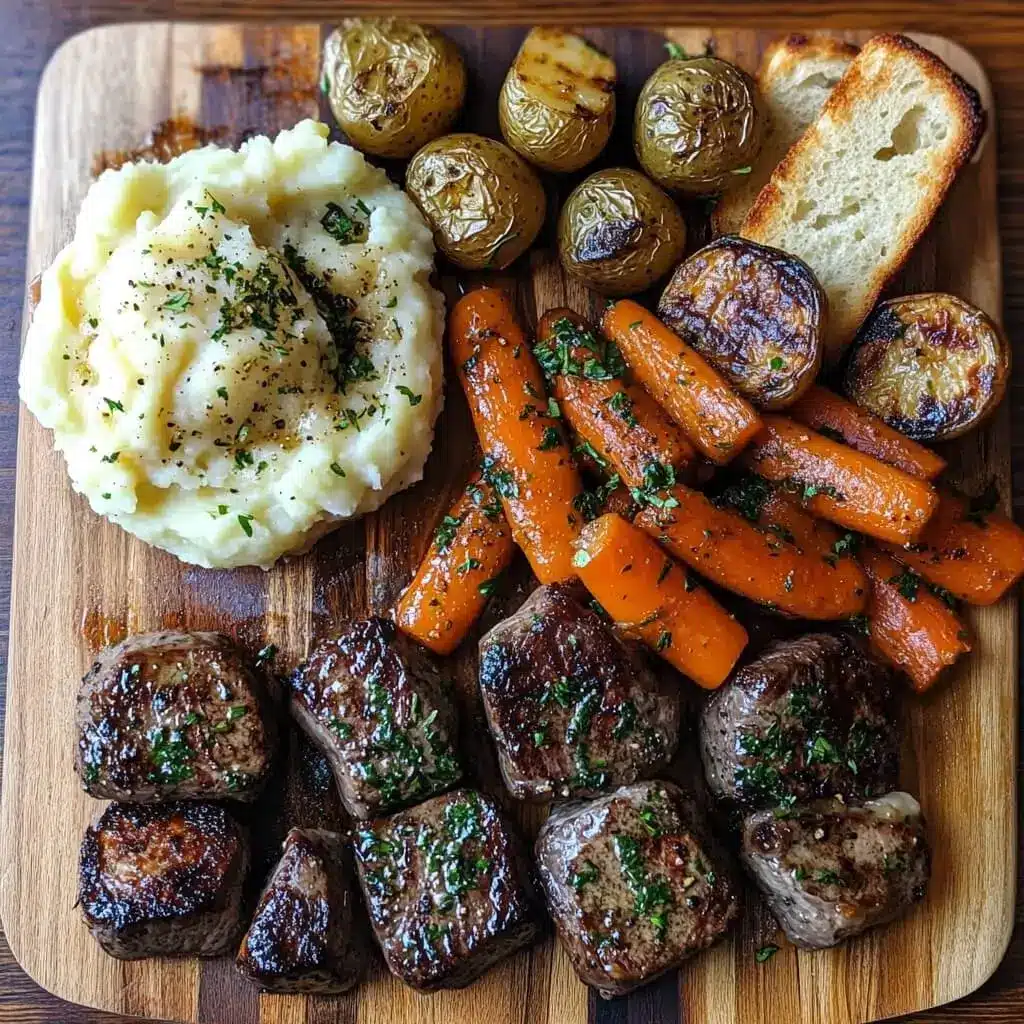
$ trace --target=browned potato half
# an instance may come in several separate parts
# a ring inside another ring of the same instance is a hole
[[[580,36],[555,28],[534,28],[527,35],[504,81],[499,98],[499,119],[502,133],[509,145],[530,162],[549,171],[566,172],[580,169],[597,157],[609,139],[615,116],[615,87],[617,75],[615,62]]]
[[[959,298],[945,293],[925,293],[892,299],[878,305],[862,326],[850,355],[843,385],[849,398],[917,442],[940,441],[958,437],[984,420],[1002,400],[1009,379],[1011,352],[1003,332],[983,311]]]
[[[503,143],[472,133],[457,133],[437,139],[423,147],[410,162],[406,176],[406,190],[433,228],[436,247],[455,265],[469,270],[504,269],[530,246],[543,226],[547,200],[542,185],[532,168]]]
[[[559,255],[564,269],[601,293],[612,296],[624,296],[642,291],[669,272],[683,254],[686,240],[685,222],[677,206],[671,198],[640,172],[626,168],[612,168],[591,174],[570,195],[561,212],[557,230]]]
[[[827,309],[827,298],[809,267],[797,258],[779,250],[733,236],[722,236],[681,263],[661,296],[657,315],[731,382],[741,394],[765,410],[780,410],[795,401],[813,383],[821,364]]]
[[[321,85],[341,129],[356,148],[381,157],[406,158],[425,144],[448,131],[461,111],[466,89],[466,71],[456,44],[435,29],[394,18],[346,19],[326,40]]]

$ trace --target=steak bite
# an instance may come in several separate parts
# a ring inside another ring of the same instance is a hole
[[[502,959],[534,940],[541,930],[539,905],[524,850],[490,798],[471,790],[456,790],[389,818],[369,822],[355,833],[354,845],[361,884],[375,934],[390,970],[407,984],[424,991],[465,986]]]
[[[456,730],[455,708],[438,668],[425,651],[386,620],[376,617],[347,623],[339,634],[321,642],[292,677],[292,711],[300,726],[324,752],[330,762],[343,803],[353,818],[364,819],[389,812],[450,788],[462,777],[453,744]]]
[[[292,828],[284,841],[282,856],[261,895],[253,920],[235,959],[238,970],[265,991],[334,994],[344,992],[357,983],[367,967],[367,933],[358,917],[353,872],[340,835],[327,831]]]
[[[708,785],[713,795],[732,805],[759,808],[786,806],[836,794],[856,798],[882,794],[895,786],[898,763],[898,744],[891,669],[879,662],[851,636],[818,633],[776,643],[739,671],[706,702],[700,725],[701,753]]]
[[[783,819],[768,810],[749,815],[743,824],[741,858],[791,942],[810,949],[830,947],[871,927],[893,920],[923,898],[930,872],[930,856],[919,804],[907,793],[895,792],[854,807],[834,799],[791,809]]]
[[[221,805],[191,802],[154,805],[110,804],[95,823],[87,829],[81,846],[78,900],[91,933],[109,955],[123,959],[182,955],[217,956],[233,950],[241,928],[242,885],[249,862],[246,840],[237,823]]]
[[[693,801],[670,782],[650,781],[626,786],[591,802],[572,802],[555,808],[540,832],[535,847],[540,880],[562,942],[580,978],[607,998],[623,994],[654,979],[719,939],[739,913],[739,897],[730,868],[709,839]]]
[[[670,760],[678,741],[679,697],[676,689],[662,688],[641,651],[626,645],[594,612],[582,606],[568,587],[556,585],[538,587],[518,611],[491,629],[481,640],[479,681],[487,719],[498,749],[502,773],[509,791],[519,800],[591,795],[653,774]]]
[[[171,799],[255,799],[267,778],[277,740],[272,704],[262,678],[251,669],[231,638],[214,632],[159,632],[134,636],[101,651],[80,685],[76,713],[78,739],[75,767],[85,790],[93,797],[140,803]]]

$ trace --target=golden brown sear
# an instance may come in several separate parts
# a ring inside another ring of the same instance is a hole
[[[793,402],[811,386],[820,368],[827,313],[827,298],[809,267],[794,256],[735,236],[724,236],[695,253],[679,266],[660,299],[658,316],[725,376],[747,398],[763,409],[780,410]]]
[[[980,309],[955,296],[943,293],[924,293],[891,299],[877,306],[862,327],[849,358],[843,387],[848,397],[912,439],[927,442],[956,438],[984,421],[1003,398],[1009,377],[1011,358],[1010,347],[1000,328]]]

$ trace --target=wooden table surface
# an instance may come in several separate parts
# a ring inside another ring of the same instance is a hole
[[[1006,329],[1012,341],[1024,332],[1024,0],[953,0],[939,3],[854,0],[845,3],[745,0],[643,3],[611,0],[600,6],[586,0],[448,0],[410,0],[373,4],[332,3],[321,0],[0,0],[0,328],[3,338],[0,348],[0,728],[4,710],[17,407],[17,368],[24,290],[24,266],[35,98],[39,77],[48,57],[65,38],[91,25],[131,19],[307,20],[326,21],[357,10],[398,10],[425,21],[632,23],[640,12],[655,23],[734,24],[790,30],[816,27],[920,30],[948,35],[973,51],[989,72],[996,97],[999,149],[999,212],[1004,265]],[[977,994],[957,1004],[909,1019],[922,1022],[1024,1022],[1024,906],[1018,897],[1017,925],[1007,956],[993,978]],[[17,966],[0,932],[0,1023],[112,1024],[126,1019],[70,1006],[41,991]],[[1024,356],[1018,355],[1010,396],[1015,440],[1013,461],[1014,503],[1018,520],[1024,520],[1024,417],[1020,413],[1024,390]],[[621,1016],[610,1009],[597,1014],[599,1024],[610,1024]]]

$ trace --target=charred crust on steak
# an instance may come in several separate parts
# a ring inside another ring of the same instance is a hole
[[[341,835],[327,831],[295,828],[289,832],[283,845],[282,855],[263,891],[251,923],[238,952],[236,963],[240,973],[268,991],[331,994],[343,993],[358,982],[366,969],[369,935],[356,900],[353,870]]]
[[[292,712],[298,723],[329,759],[342,800],[350,814],[363,820],[425,799],[458,783],[462,773],[454,746],[456,722],[450,688],[429,655],[388,621],[377,617],[350,622],[336,635],[321,642],[291,678]]]
[[[498,961],[533,941],[540,932],[542,918],[525,851],[491,799],[472,790],[457,790],[391,817],[366,823],[354,833],[354,847],[360,880],[374,933],[391,971],[410,986],[424,991],[465,986]]]
[[[218,955],[232,950],[239,932],[242,883],[248,866],[247,842],[240,828],[224,807],[212,804],[185,802],[156,805],[111,804],[85,833],[80,854],[79,879],[79,904],[92,934],[110,955],[128,959],[157,955]]]
[[[678,741],[679,699],[677,690],[660,684],[641,651],[623,642],[592,610],[582,607],[573,588],[559,585],[539,587],[517,612],[494,627],[481,639],[479,681],[488,722],[498,750],[503,777],[510,792],[519,799],[543,799],[555,796],[590,796],[653,774],[670,760]]]
[[[202,799],[227,798],[249,801],[257,796],[269,774],[277,739],[271,698],[261,676],[251,669],[231,638],[216,633],[159,632],[134,636],[100,652],[81,684],[77,704],[78,739],[75,769],[90,796],[135,802],[152,802],[165,799]]]

